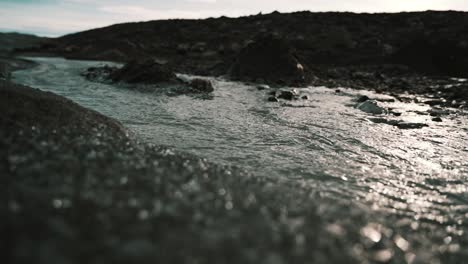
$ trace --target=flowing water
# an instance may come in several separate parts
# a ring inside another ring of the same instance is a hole
[[[210,77],[216,89],[211,97],[191,95],[171,96],[164,92],[143,92],[120,85],[116,86],[88,81],[78,74],[88,67],[102,65],[102,62],[72,61],[55,58],[34,58],[40,66],[15,73],[14,77],[16,82],[62,95],[82,105],[119,120],[140,139],[148,143],[167,146],[203,157],[213,162],[237,166],[253,174],[299,182],[319,192],[323,196],[340,200],[352,200],[362,202],[369,210],[380,211],[399,217],[405,217],[439,226],[452,241],[451,236],[465,237],[468,229],[468,136],[468,116],[462,110],[442,109],[451,113],[442,117],[444,122],[433,122],[431,115],[421,115],[431,107],[414,103],[388,102],[380,104],[403,114],[398,117],[391,115],[372,115],[356,108],[356,99],[361,95],[388,100],[388,96],[342,88],[340,92],[322,87],[313,87],[296,89],[303,95],[308,95],[308,100],[267,102],[268,91],[261,91],[255,86]],[[402,129],[385,123],[384,120],[396,120],[429,125],[418,129]],[[180,78],[193,78],[181,74]],[[451,250],[463,250],[454,246]]]

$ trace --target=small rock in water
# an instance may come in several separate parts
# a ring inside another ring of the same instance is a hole
[[[213,85],[212,85],[211,81],[203,79],[197,79],[199,78],[191,80],[190,84],[191,88],[197,92],[209,93],[214,91]]]
[[[273,97],[269,97],[268,100],[270,102],[279,102],[279,100],[275,97],[271,96]]]
[[[439,108],[436,107],[436,108],[431,109],[427,112],[432,116],[437,117],[439,116],[446,115],[450,114],[450,111],[445,109]]]
[[[379,106],[377,102],[374,100],[367,100],[367,101],[360,103],[356,106],[356,108],[367,113],[374,114],[383,114],[387,112],[383,107]]]
[[[276,91],[271,91],[273,92],[269,92],[268,95],[276,96]]]
[[[305,95],[301,97],[301,99],[306,100],[307,100],[310,98],[306,95]]]
[[[445,100],[437,99],[432,100],[424,101],[423,103],[431,106],[442,105],[445,103]]]
[[[358,104],[359,103],[365,102],[371,99],[369,97],[364,95],[365,96],[360,96],[357,100]]]
[[[263,90],[270,89],[270,86],[266,85],[258,85],[257,88],[259,90]]]
[[[431,119],[433,120],[431,121],[438,122],[443,122],[443,121],[440,117],[436,117]]]
[[[375,100],[378,100],[376,101],[383,102],[388,102],[392,103],[397,101],[393,98],[380,98]]]
[[[412,123],[406,122],[403,122],[396,124],[396,126],[401,129],[419,129],[424,127],[428,127],[428,125],[420,123]]]
[[[296,94],[291,91],[282,91],[278,97],[279,98],[287,100],[293,100],[295,96],[295,95]]]

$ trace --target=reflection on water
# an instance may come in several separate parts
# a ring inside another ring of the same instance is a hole
[[[402,220],[394,225],[405,225],[416,231],[423,222],[440,226],[445,247],[439,250],[460,251],[460,246],[453,237],[466,238],[468,207],[468,118],[461,110],[453,110],[452,114],[443,117],[443,122],[433,122],[431,116],[420,114],[429,111],[430,107],[411,103],[391,102],[380,103],[385,107],[403,114],[399,116],[386,115],[378,117],[386,122],[375,122],[375,116],[354,108],[356,98],[362,93],[374,99],[388,97],[367,92],[344,89],[339,93],[327,88],[314,87],[297,90],[310,99],[275,103],[267,102],[267,92],[259,91],[256,87],[218,79],[212,79],[215,86],[214,96],[210,101],[187,95],[172,97],[160,92],[143,93],[126,88],[88,82],[78,75],[87,67],[103,64],[95,62],[71,61],[49,59],[36,59],[40,63],[40,67],[15,73],[15,78],[18,82],[62,95],[88,107],[119,120],[146,142],[168,146],[204,157],[211,161],[239,166],[255,174],[297,182],[303,186],[309,187],[322,196],[342,201],[351,200],[361,203],[371,211],[382,211]],[[361,235],[377,243],[385,231],[382,226],[371,223],[361,230]],[[427,124],[429,126],[419,129],[402,129],[388,124],[388,120]],[[408,249],[408,241],[400,236],[394,236],[394,242],[403,252]],[[383,249],[374,258],[385,263],[393,253]],[[340,234],[339,226],[330,225],[330,232]]]

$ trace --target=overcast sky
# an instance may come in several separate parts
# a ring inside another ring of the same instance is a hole
[[[268,13],[277,10],[283,12],[287,12],[303,10],[318,11],[386,12],[436,10],[468,10],[468,0],[333,0],[0,0],[0,31],[16,31],[47,36],[55,36],[123,22],[175,18],[195,18],[218,17],[222,15],[235,16],[254,14],[261,12]]]

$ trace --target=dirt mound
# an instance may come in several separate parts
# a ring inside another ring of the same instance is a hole
[[[241,51],[237,58],[237,60],[232,67],[230,73],[233,79],[245,81],[263,81],[268,83],[283,84],[289,84],[304,83],[305,79],[304,67],[297,59],[290,45],[283,39],[270,35],[258,37],[251,43]]]

